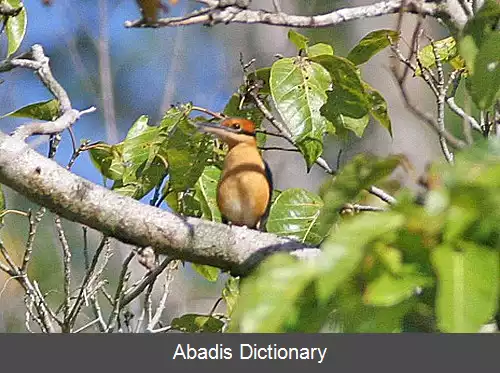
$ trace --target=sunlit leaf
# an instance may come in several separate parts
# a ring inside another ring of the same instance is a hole
[[[495,99],[499,98],[500,88],[500,32],[492,33],[487,39],[485,39],[476,56],[474,66],[474,72],[468,80],[468,89],[474,102],[480,110],[488,109],[493,103]]]
[[[334,50],[332,46],[328,44],[322,43],[317,43],[307,48],[307,56],[311,58],[316,56],[323,55],[334,55]]]
[[[347,58],[356,65],[362,64],[368,61],[373,56],[393,43],[396,43],[399,39],[399,34],[397,31],[389,30],[378,30],[370,33],[363,38],[348,54]]]
[[[2,118],[7,117],[18,117],[36,119],[46,121],[51,121],[55,119],[59,114],[59,102],[55,99],[31,104],[7,114],[3,115]]]
[[[425,69],[432,69],[436,67],[436,63],[435,54],[437,54],[442,64],[449,63],[456,69],[465,67],[465,63],[458,54],[458,50],[455,38],[451,36],[446,38],[436,41],[424,47],[418,52],[419,64],[415,72],[416,75],[421,75],[421,67]]]
[[[303,35],[293,30],[289,30],[288,35],[288,39],[296,46],[298,50],[306,50],[308,45],[309,39]]]
[[[202,276],[207,280],[211,282],[213,282],[217,281],[220,273],[220,271],[218,268],[206,265],[196,264],[197,263],[192,263],[192,267],[194,271],[195,271]]]
[[[458,248],[446,245],[435,248],[432,254],[432,260],[437,273],[438,281],[436,303],[436,312],[439,327],[442,332],[469,333],[478,332],[481,326],[486,323],[493,315],[498,306],[499,268],[500,268],[499,251],[479,246],[473,243],[462,242]]]
[[[121,155],[122,151],[122,146],[119,144],[114,146],[103,143],[98,143],[89,150],[90,159],[94,165],[104,177],[113,180],[121,180],[125,169]]]
[[[392,138],[393,135],[391,121],[388,112],[388,107],[387,103],[381,93],[372,87],[365,83],[363,83],[365,90],[369,103],[369,110],[371,115],[388,131]]]
[[[320,109],[327,100],[326,91],[331,86],[331,79],[327,71],[320,65],[303,57],[295,58],[284,58],[277,61],[272,65],[270,81],[271,92],[274,103],[290,132],[293,140],[299,144],[299,149],[304,153],[309,168],[322,152],[322,139],[329,123],[320,113]],[[309,140],[315,142],[314,148],[306,143],[300,145],[300,143]]]
[[[389,272],[385,272],[375,280],[368,284],[363,298],[366,304],[377,306],[393,306],[413,296],[419,289],[433,285],[433,279],[422,274],[411,265],[405,265],[396,275]]]
[[[298,240],[312,244],[319,244],[323,237],[318,234],[316,223],[323,203],[320,197],[304,189],[287,189],[278,196],[276,200],[272,205],[266,227],[267,231],[280,235],[292,237]]]
[[[23,8],[16,16],[8,17],[6,28],[6,32],[8,43],[8,48],[7,57],[11,56],[11,55],[17,51],[23,40],[26,32],[27,20],[27,14],[26,9],[23,5]],[[5,3],[16,9],[22,5],[21,0],[4,0]]]
[[[217,221],[221,221],[220,213],[218,209],[216,198],[216,189],[221,172],[216,166],[207,166],[194,186],[195,194],[195,199],[199,202],[202,214],[200,217],[204,218],[206,220]]]

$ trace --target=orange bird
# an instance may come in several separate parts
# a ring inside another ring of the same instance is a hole
[[[212,134],[228,145],[229,149],[225,158],[222,173],[217,188],[217,203],[222,216],[223,222],[246,227],[263,229],[269,210],[273,187],[272,180],[272,175],[267,164],[263,159],[257,147],[255,125],[252,121],[240,118],[228,118],[219,123],[205,123],[197,124],[203,132]]]
[[[168,7],[159,0],[136,0],[141,10],[142,15],[144,20],[149,23],[156,23],[158,20],[158,11],[162,9],[165,13],[168,11]]]

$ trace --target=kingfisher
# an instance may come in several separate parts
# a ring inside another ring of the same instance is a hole
[[[225,158],[222,172],[217,188],[217,202],[222,218],[223,223],[231,224],[264,230],[265,221],[268,215],[273,189],[272,175],[269,167],[262,157],[257,147],[256,136],[256,126],[251,120],[240,118],[227,118],[218,123],[198,123],[197,125],[202,131],[213,135],[226,144],[229,148]]]

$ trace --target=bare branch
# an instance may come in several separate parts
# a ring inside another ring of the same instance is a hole
[[[5,72],[17,67],[27,68],[35,71],[39,78],[51,93],[59,101],[60,116],[56,119],[52,121],[41,123],[30,123],[21,126],[13,132],[13,137],[23,140],[32,135],[39,134],[55,134],[60,132],[74,124],[82,115],[95,111],[95,107],[80,111],[72,108],[70,100],[65,90],[57,81],[52,74],[49,64],[49,58],[45,55],[41,45],[36,44],[31,47],[31,51],[23,54],[15,58],[5,60],[0,62],[0,72]]]
[[[218,2],[210,2],[210,6],[179,17],[175,17],[159,19],[153,27],[177,26],[199,24],[211,25],[232,23],[261,24],[290,27],[309,28],[330,27],[344,22],[398,13],[402,7],[405,1],[397,0],[383,1],[370,5],[340,9],[323,15],[307,16],[290,15],[278,11],[272,12],[264,10],[254,10],[239,6],[217,6]],[[410,13],[419,13],[425,15],[438,16],[445,11],[444,7],[432,2],[427,2],[420,4],[410,1],[403,10]],[[125,27],[149,27],[142,20],[126,21]]]

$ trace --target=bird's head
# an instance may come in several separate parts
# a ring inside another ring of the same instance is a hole
[[[201,131],[212,134],[227,144],[231,148],[239,144],[244,143],[256,146],[256,131],[255,124],[250,120],[242,118],[227,118],[218,123],[206,122],[208,123],[198,123],[196,124]]]

